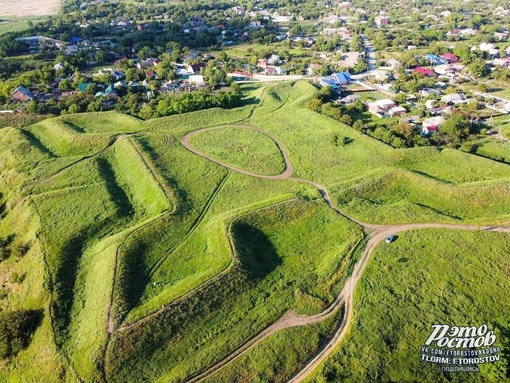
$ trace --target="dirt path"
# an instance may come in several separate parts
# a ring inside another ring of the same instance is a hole
[[[250,125],[237,124],[233,125],[229,125],[212,127],[193,131],[185,135],[181,140],[181,142],[186,149],[201,157],[239,173],[257,178],[279,180],[287,179],[293,174],[293,168],[289,157],[283,145],[274,137],[268,133],[258,128],[252,126]],[[285,162],[285,170],[281,173],[277,175],[263,175],[254,173],[238,168],[207,155],[193,148],[189,142],[190,138],[198,134],[208,131],[221,128],[225,128],[228,127],[240,127],[256,131],[268,137],[274,141],[278,148]]]
[[[215,364],[188,378],[186,382],[199,382],[218,371],[225,366],[238,358],[263,340],[280,330],[293,327],[309,325],[324,320],[345,305],[344,314],[342,319],[330,340],[322,347],[318,354],[290,379],[291,383],[301,382],[313,372],[320,364],[326,360],[340,343],[346,334],[353,315],[353,300],[355,288],[364,270],[373,251],[387,236],[408,230],[431,228],[439,228],[465,230],[497,231],[510,233],[510,227],[502,226],[485,226],[432,223],[420,223],[397,225],[376,225],[360,221],[343,212],[332,200],[325,186],[312,181],[292,177],[293,169],[289,156],[284,147],[277,139],[261,129],[247,125],[231,125],[257,131],[273,139],[280,150],[286,165],[285,171],[278,175],[269,176],[261,175],[243,170],[209,156],[191,147],[189,141],[193,135],[221,127],[214,127],[196,130],[185,135],[181,141],[184,147],[195,154],[239,173],[256,178],[282,180],[290,180],[311,185],[318,189],[322,197],[330,208],[350,221],[360,226],[369,236],[369,240],[359,260],[355,266],[353,272],[344,285],[343,289],[330,306],[318,314],[311,316],[298,315],[291,311],[286,313],[276,322],[228,354]]]

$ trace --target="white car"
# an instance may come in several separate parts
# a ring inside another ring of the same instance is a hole
[[[386,243],[388,243],[388,244],[392,242],[394,239],[394,235],[391,235],[386,238]]]

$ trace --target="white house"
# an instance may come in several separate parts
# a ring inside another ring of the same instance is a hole
[[[455,93],[453,94],[446,95],[441,98],[441,102],[442,101],[448,104],[452,104],[456,105],[461,104],[465,104],[468,102],[463,94]]]
[[[206,85],[203,75],[190,75],[189,78],[189,83],[198,87],[201,87]]]
[[[382,118],[388,116],[392,117],[395,116],[399,116],[404,114],[408,111],[406,109],[400,106],[396,106],[395,102],[389,99],[382,99],[384,100],[379,100],[372,102],[366,104],[370,113]]]
[[[423,135],[427,135],[433,133],[435,133],[440,126],[445,122],[444,118],[440,116],[436,116],[436,117],[429,118],[422,121],[422,130],[421,134]]]

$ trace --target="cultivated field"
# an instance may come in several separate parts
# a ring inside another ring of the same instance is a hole
[[[2,0],[0,3],[0,17],[5,16],[23,17],[36,16],[55,14],[59,11],[61,4],[61,0],[34,0],[27,2],[22,2],[14,0]]]
[[[4,279],[0,300],[2,311],[35,310],[41,316],[29,346],[1,362],[0,381],[83,381],[106,382],[231,381],[234,376],[280,382],[290,379],[319,351],[328,357],[338,343],[350,348],[351,339],[359,344],[379,332],[380,321],[365,327],[355,322],[364,316],[364,300],[380,300],[388,280],[404,292],[418,277],[424,294],[439,280],[461,290],[461,284],[437,258],[440,246],[451,260],[457,247],[463,259],[453,270],[476,264],[469,281],[473,285],[505,261],[501,252],[508,247],[510,216],[510,165],[458,151],[423,148],[395,150],[327,117],[302,108],[315,89],[306,82],[280,84],[253,89],[246,106],[231,110],[213,109],[143,122],[114,112],[68,115],[25,127],[0,129],[0,256],[0,273]],[[463,295],[446,295],[454,308],[452,320],[484,308],[485,300],[467,308]],[[395,245],[379,247],[374,263],[369,262],[371,250],[390,233],[400,233]],[[496,315],[509,307],[508,298],[500,295],[486,315]],[[316,379],[344,376],[342,368],[326,366]],[[424,300],[420,309],[433,312],[438,303]],[[399,364],[391,376],[398,382],[406,369]],[[463,230],[507,231],[503,233],[467,233]],[[339,145],[339,137],[349,137],[347,145]],[[393,318],[407,318],[406,312],[398,312]],[[415,344],[405,335],[401,344]],[[494,288],[484,282],[487,294]],[[408,380],[421,378],[417,371]],[[341,344],[345,330],[351,333]],[[342,366],[355,362],[341,359]],[[368,261],[368,274],[361,274]],[[422,263],[431,269],[422,273]],[[390,274],[373,277],[378,271]],[[330,362],[337,366],[339,355]],[[352,313],[354,288],[356,302]]]

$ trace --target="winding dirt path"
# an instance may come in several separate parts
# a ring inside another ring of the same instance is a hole
[[[298,315],[292,311],[287,312],[276,322],[244,343],[213,365],[189,377],[185,382],[192,383],[201,381],[235,360],[262,341],[278,331],[288,328],[316,323],[325,319],[344,306],[344,316],[330,339],[308,363],[288,381],[294,383],[301,382],[311,374],[318,366],[326,360],[340,343],[347,332],[353,315],[354,291],[373,251],[379,243],[389,236],[408,230],[431,228],[437,228],[480,231],[494,231],[510,233],[510,226],[486,226],[431,223],[419,223],[396,225],[376,225],[357,220],[341,210],[333,201],[325,186],[312,181],[292,177],[293,169],[290,158],[283,145],[274,137],[261,129],[248,125],[226,125],[196,130],[184,135],[181,142],[186,149],[201,157],[239,173],[256,178],[279,180],[290,180],[301,183],[305,183],[315,187],[330,208],[350,221],[360,226],[368,234],[369,239],[358,262],[357,262],[351,275],[346,281],[342,290],[331,304],[320,313],[312,316]],[[210,130],[229,126],[242,127],[257,131],[273,139],[277,145],[284,159],[286,167],[284,172],[278,175],[261,175],[241,169],[207,155],[191,147],[189,141],[192,136]]]

